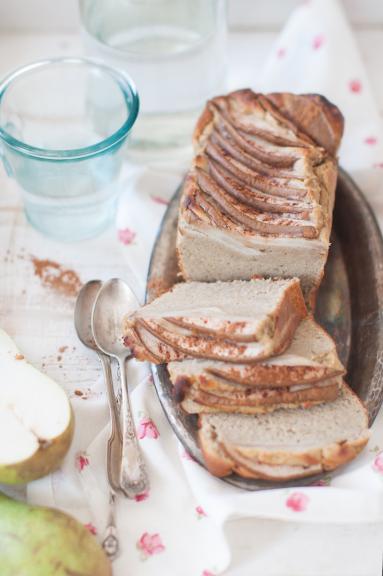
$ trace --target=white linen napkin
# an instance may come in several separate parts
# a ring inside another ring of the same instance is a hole
[[[134,502],[119,498],[117,504],[117,519],[123,553],[115,564],[115,576],[161,574],[180,576],[212,576],[222,573],[229,565],[231,553],[226,537],[229,520],[242,519],[231,532],[231,541],[242,542],[251,528],[255,538],[262,538],[262,522],[248,524],[243,518],[274,519],[297,523],[358,525],[362,535],[362,524],[375,525],[382,537],[383,515],[383,412],[376,420],[369,446],[359,458],[339,473],[329,474],[322,486],[252,493],[241,491],[214,478],[188,456],[175,438],[160,407],[146,366],[131,361],[128,380],[135,385],[132,401],[140,442],[148,464],[151,484],[150,491]],[[261,80],[247,83],[264,91],[320,92],[340,107],[346,119],[346,131],[340,154],[341,165],[352,173],[362,185],[383,225],[383,208],[379,195],[378,179],[383,168],[383,144],[380,119],[353,35],[338,2],[334,0],[311,0],[296,9],[279,38],[261,75],[254,73]],[[107,414],[105,401],[74,402],[77,426],[75,439],[70,453],[59,472],[46,479],[32,483],[28,489],[29,501],[57,506],[77,516],[101,537],[106,523],[108,508],[108,491],[105,468],[105,450],[109,427],[105,425]],[[126,168],[128,174],[135,173],[121,202],[117,219],[119,247],[134,280],[136,290],[142,301],[151,248],[167,203],[180,182],[185,165],[158,166]],[[349,564],[344,556],[331,558],[332,575],[372,576],[381,556],[375,539],[369,550],[365,541],[363,573],[352,563],[353,553],[344,542],[341,554],[348,554]],[[286,574],[303,575],[320,574],[310,564],[309,553],[300,542],[301,562],[289,563],[289,572],[283,572],[279,558],[271,551],[261,576]],[[92,422],[94,434],[89,442],[88,422]],[[257,573],[247,566],[243,574]]]

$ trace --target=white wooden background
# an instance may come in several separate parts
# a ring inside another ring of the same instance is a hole
[[[9,29],[23,31],[71,31],[78,27],[78,0],[0,0],[0,30]],[[290,13],[303,0],[228,0],[229,12],[229,23],[232,28],[242,28],[277,29],[283,24]],[[383,29],[383,0],[342,0],[351,22],[358,27],[370,27]]]

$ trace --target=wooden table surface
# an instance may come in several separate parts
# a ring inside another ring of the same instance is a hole
[[[59,263],[63,269],[74,269],[83,281],[96,277],[126,276],[126,266],[117,250],[113,250],[115,230],[111,230],[99,238],[79,245],[61,244],[43,238],[26,223],[16,186],[0,167],[0,325],[16,338],[19,345],[34,364],[46,372],[64,386],[75,403],[81,401],[75,392],[78,387],[101,399],[104,393],[100,369],[93,356],[77,342],[72,323],[73,298],[61,293],[47,288],[36,273],[36,259],[47,259]],[[228,575],[233,576],[378,576],[381,572],[381,557],[376,557],[381,535],[375,526],[338,526],[324,527],[312,525],[283,523],[269,520],[246,520],[249,526],[247,536],[238,541],[234,522],[228,525],[226,534],[233,551],[233,562]],[[77,55],[82,52],[78,34],[64,34],[6,33],[0,30],[0,76],[16,67],[38,58],[62,55]],[[229,33],[229,54],[230,84],[232,88],[247,85],[261,67],[277,35],[277,31],[244,30]],[[382,71],[383,29],[369,26],[355,32],[380,110],[383,115],[383,76]],[[92,428],[90,424],[89,433],[91,438]]]

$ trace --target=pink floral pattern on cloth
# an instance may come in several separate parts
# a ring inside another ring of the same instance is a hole
[[[150,534],[146,532],[141,536],[136,545],[142,554],[142,559],[146,559],[153,555],[158,554],[164,551],[165,547],[158,533]]]
[[[286,53],[286,49],[282,47],[279,47],[276,53],[277,58],[281,59],[285,57]]]
[[[202,574],[200,575],[203,576],[216,576],[213,573],[207,570],[203,570]]]
[[[137,433],[139,439],[149,438],[156,439],[160,436],[159,432],[155,424],[151,418],[143,418],[140,422]]]
[[[85,524],[84,523],[84,527],[93,535],[97,535],[97,530],[95,526],[90,522]]]
[[[198,505],[195,509],[196,510],[198,519],[200,519],[207,516],[207,515],[202,506]]]
[[[378,141],[376,137],[372,136],[371,136],[364,138],[364,143],[371,146],[376,145]]]
[[[152,195],[151,198],[154,202],[158,204],[167,206],[169,204],[169,200],[166,199],[160,196],[158,196]]]
[[[350,80],[349,85],[349,90],[353,93],[360,93],[362,90],[362,85],[360,81],[356,79],[352,79],[354,80]]]
[[[374,471],[378,473],[383,475],[383,452],[380,452],[375,458],[372,464],[372,467]]]
[[[75,465],[76,469],[80,472],[82,472],[84,468],[90,464],[89,458],[86,452],[82,451],[75,454]]]
[[[306,510],[309,502],[309,498],[306,494],[299,492],[293,492],[287,499],[285,504],[290,509],[295,512],[302,512]]]
[[[141,493],[136,495],[134,498],[136,502],[140,502],[145,500],[148,499],[149,495],[149,491],[147,490]]]
[[[314,37],[312,44],[312,48],[315,50],[317,50],[322,47],[325,41],[325,39],[324,35],[319,34]]]
[[[126,229],[119,229],[118,232],[118,239],[122,244],[127,245],[132,244],[136,236],[136,233],[132,230],[128,228],[124,228]]]

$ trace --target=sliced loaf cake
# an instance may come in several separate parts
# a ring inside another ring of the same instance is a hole
[[[336,153],[343,133],[343,118],[338,109],[324,98],[316,95],[273,94],[263,95],[247,90],[241,90],[209,101],[196,126],[194,140],[196,156],[193,167],[185,181],[180,208],[177,245],[180,268],[185,280],[206,281],[248,279],[256,275],[267,277],[299,277],[307,300],[313,308],[317,289],[321,280],[328,252],[337,175]]]
[[[186,411],[192,413],[225,411],[224,412],[257,413],[274,410],[281,407],[300,406],[309,407],[315,403],[335,400],[338,394],[339,377],[346,373],[338,357],[334,341],[309,315],[300,323],[288,348],[282,354],[250,364],[230,364],[226,362],[194,359],[168,363],[168,369],[175,391],[175,397]]]
[[[243,281],[208,283],[195,282],[176,284],[172,289],[138,311],[125,320],[125,341],[138,359],[161,363],[193,357],[221,360],[234,363],[243,362],[250,363],[283,352],[290,343],[297,327],[307,313],[298,279],[280,280],[255,279],[250,281]]]
[[[217,414],[202,414],[199,418],[199,441],[206,465],[210,472],[217,476],[225,476],[235,472],[245,477],[280,481],[298,478],[337,468],[355,458],[367,443],[369,438],[367,411],[360,401],[347,385],[343,383],[338,397],[335,401],[315,406],[307,411],[299,408],[275,411],[271,414],[251,415],[221,413]]]

